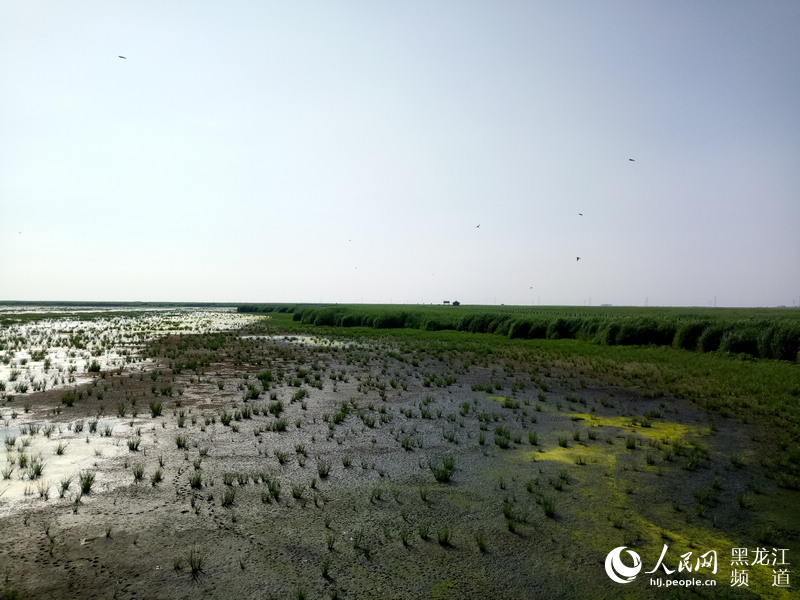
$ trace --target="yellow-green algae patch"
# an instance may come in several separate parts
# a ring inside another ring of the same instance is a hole
[[[565,447],[558,446],[550,450],[542,452],[536,449],[525,451],[523,455],[523,460],[535,461],[546,460],[568,463],[573,465],[577,464],[579,460],[588,465],[614,466],[616,462],[616,456],[620,451],[618,447],[596,444],[598,445],[575,445],[564,448]]]
[[[574,420],[579,419],[586,421],[588,426],[604,426],[624,429],[646,438],[658,441],[666,441],[683,438],[690,435],[701,435],[701,428],[672,422],[652,422],[649,427],[643,427],[639,425],[634,425],[630,417],[603,417],[591,414],[573,413],[561,413],[565,416]]]
[[[520,404],[518,400],[514,398],[505,397],[501,396],[489,396],[489,399],[497,402],[502,403],[504,408],[513,409],[519,408]]]

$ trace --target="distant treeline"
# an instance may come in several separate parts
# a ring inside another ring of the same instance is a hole
[[[433,307],[357,305],[251,305],[238,307],[239,312],[262,313],[291,313],[294,320],[307,324],[336,327],[411,328],[431,331],[446,330],[496,334],[520,339],[579,339],[607,345],[658,345],[702,352],[718,351],[750,355],[754,357],[797,361],[800,348],[800,312],[789,309],[700,309],[586,308],[552,307],[541,309],[502,307]]]

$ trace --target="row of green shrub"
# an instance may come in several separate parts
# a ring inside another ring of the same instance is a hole
[[[294,307],[283,305],[278,306],[270,305],[262,305],[248,304],[248,305],[237,306],[237,313],[270,313],[274,312],[279,313],[290,313],[294,311]]]
[[[642,310],[632,309],[632,316],[626,316],[623,310],[612,311],[608,314],[579,314],[563,316],[558,313],[526,314],[507,310],[451,309],[420,307],[392,307],[340,305],[334,306],[300,306],[264,306],[240,311],[245,312],[273,312],[292,313],[294,321],[320,326],[340,327],[409,328],[428,330],[453,330],[477,333],[488,333],[523,339],[581,339],[607,345],[658,345],[702,352],[718,351],[750,355],[754,357],[797,361],[800,348],[800,321],[792,318],[724,318],[692,317],[690,311],[680,316],[659,314],[653,317],[641,316]]]

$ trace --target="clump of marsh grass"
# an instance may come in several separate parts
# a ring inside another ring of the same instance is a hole
[[[37,490],[41,498],[45,501],[49,499],[49,492],[51,485],[50,481],[40,480],[37,483]]]
[[[88,471],[81,471],[79,474],[79,483],[80,487],[81,495],[88,495],[91,493],[91,489],[95,481],[96,474],[92,472],[87,470]]]
[[[403,528],[400,532],[400,536],[403,546],[408,548],[411,544],[410,540],[410,536],[411,536],[410,532],[407,528]]]
[[[292,497],[300,501],[304,496],[306,490],[305,486],[301,484],[297,484],[292,486]]]
[[[419,491],[420,498],[425,504],[429,503],[429,489],[424,486],[420,486]]]
[[[329,531],[326,535],[326,542],[328,550],[331,551],[334,549],[334,546],[337,539],[337,534],[333,531]]]
[[[485,534],[481,532],[478,532],[474,534],[474,539],[477,545],[480,552],[485,553],[487,549],[487,540]]]
[[[45,465],[40,456],[36,456],[38,457],[31,458],[27,473],[29,479],[33,481],[37,479],[42,476]]]
[[[198,579],[204,572],[205,557],[198,546],[196,545],[189,550],[186,557],[186,561],[189,567],[192,579]]]
[[[331,563],[330,557],[326,556],[323,560],[321,568],[321,572],[324,579],[330,579],[330,574],[329,574]]]
[[[425,540],[429,539],[431,530],[431,525],[429,521],[425,521],[420,523],[418,527],[418,532],[421,538],[421,539]]]
[[[509,448],[511,441],[511,435],[510,431],[506,428],[502,426],[496,426],[495,431],[494,444],[503,449]]]
[[[72,476],[64,476],[60,481],[59,498],[64,498],[71,485],[72,481]]]
[[[430,464],[430,468],[435,478],[438,482],[445,483],[449,482],[454,472],[454,459],[452,455],[449,455],[444,457],[441,465]]]
[[[440,545],[444,547],[452,547],[452,529],[448,526],[444,526],[437,530],[437,540]]]
[[[556,514],[555,507],[555,502],[551,497],[547,496],[542,496],[540,499],[540,503],[543,508],[545,515],[549,518],[555,518]]]
[[[267,483],[269,492],[272,498],[274,498],[276,502],[280,500],[279,499],[281,491],[281,487],[280,483],[276,480],[269,480]]]
[[[221,501],[222,506],[227,508],[232,506],[234,504],[236,495],[236,488],[230,487],[224,491],[222,500]]]

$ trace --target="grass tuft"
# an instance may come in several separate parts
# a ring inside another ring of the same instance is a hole
[[[197,579],[204,573],[205,555],[200,551],[199,546],[193,546],[189,551],[186,558],[186,561],[189,567],[192,579]]]
[[[91,489],[95,481],[96,474],[90,471],[81,471],[79,474],[79,480],[80,490],[82,495],[88,495],[91,493]]]
[[[236,488],[230,487],[225,489],[221,503],[222,507],[229,508],[234,504],[235,500],[236,492]]]

